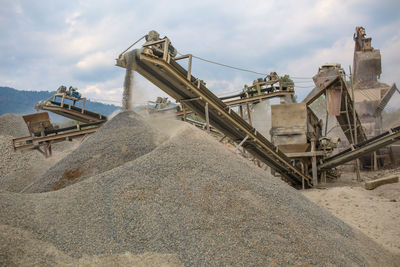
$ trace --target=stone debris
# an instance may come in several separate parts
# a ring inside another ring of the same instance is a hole
[[[5,192],[0,192],[0,224],[6,230],[1,236],[11,235],[4,244],[0,245],[0,258],[6,263],[29,264],[32,259],[40,258],[41,250],[49,254],[48,259],[41,258],[40,265],[52,265],[65,263],[100,264],[99,260],[112,261],[114,256],[127,265],[135,265],[135,260],[156,257],[146,265],[225,266],[304,265],[365,266],[396,266],[400,259],[384,249],[360,232],[355,230],[309,200],[287,184],[233,153],[204,132],[190,125],[174,121],[169,123],[165,120],[166,130],[161,134],[132,112],[123,112],[115,117],[89,138],[74,152],[76,163],[68,155],[56,165],[61,168],[73,163],[72,168],[82,166],[86,172],[92,168],[97,170],[72,184],[66,184],[60,191],[48,185],[58,181],[45,174],[35,184],[35,189],[52,192],[28,194]],[[28,238],[29,242],[12,242],[13,238]],[[110,142],[118,136],[122,143]],[[56,173],[54,167],[46,173]]]
[[[91,135],[72,153],[68,155],[52,167],[33,183],[22,192],[31,193],[46,192],[60,189],[71,184],[81,181],[89,177],[114,168],[139,157],[153,150],[163,139],[162,134],[152,128],[144,122],[140,116],[130,110],[119,114],[105,124],[95,133]]]
[[[29,132],[27,127],[23,119],[21,114],[5,114],[0,116],[0,135],[3,135],[12,136],[15,138],[27,136],[29,136]]]

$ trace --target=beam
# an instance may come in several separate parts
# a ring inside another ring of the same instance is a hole
[[[62,139],[71,138],[86,134],[95,132],[97,131],[99,127],[95,127],[91,128],[82,130],[59,134],[49,136],[37,137],[25,137],[13,139],[14,150],[16,151],[35,148],[43,143],[50,141],[56,141]],[[21,145],[20,143],[25,143]],[[28,143],[29,140],[29,145]]]
[[[359,158],[363,156],[379,149],[397,141],[400,140],[400,127],[397,127],[388,132],[382,134],[378,136],[365,141],[365,142],[356,145],[354,149],[348,149],[329,158],[325,159],[323,163],[317,167],[320,170],[325,170],[330,169],[350,161]]]
[[[230,112],[225,104],[218,98],[214,95],[202,84],[198,87],[196,83],[197,79],[192,76],[188,81],[187,76],[187,71],[184,69],[171,58],[170,62],[142,53],[138,50],[134,50],[135,70],[155,84],[178,101],[189,98],[199,97],[202,98],[196,101],[187,102],[186,105],[191,108],[194,112],[204,117],[205,103],[209,103],[210,123],[232,139],[234,140],[243,139],[247,134],[250,138],[242,145],[249,151],[294,183],[301,183],[302,177],[306,180],[308,184],[311,184],[311,178],[293,166],[289,159],[265,138],[239,116],[234,112]]]

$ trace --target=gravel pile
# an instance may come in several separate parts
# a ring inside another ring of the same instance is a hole
[[[27,151],[24,153],[14,151],[12,146],[12,142],[13,136],[1,135],[0,136],[0,190],[5,190],[13,192],[17,192],[21,191],[24,187],[30,184],[35,178],[31,172],[32,168],[44,157],[37,151]],[[29,175],[21,175],[21,173],[25,173]]]
[[[77,259],[69,256],[59,250],[50,243],[38,240],[29,232],[16,228],[4,225],[0,225],[0,258],[0,262],[2,266],[86,266],[144,266],[182,266],[179,261],[179,258],[175,255],[170,254],[148,253],[133,255],[130,253],[87,256]],[[18,246],[18,250],[9,249]]]
[[[15,192],[19,192],[36,180],[46,171],[63,157],[73,150],[78,144],[77,142],[68,142],[58,143],[53,145],[53,156],[47,159],[40,153],[36,150],[30,150],[14,152],[12,145],[13,136],[0,135],[0,190]]]
[[[135,255],[151,254],[176,256],[185,266],[230,266],[300,265],[381,266],[395,266],[400,260],[357,231],[305,198],[297,191],[278,179],[269,176],[260,169],[255,169],[250,163],[234,154],[209,136],[192,126],[185,124],[171,138],[141,156],[124,164],[57,191],[35,194],[0,193],[0,224],[18,228],[29,233],[37,246],[42,244],[51,245],[69,257],[76,259],[102,254],[121,255],[128,253]],[[138,130],[131,130],[130,140],[137,145],[148,144],[150,140],[134,140],[154,135],[138,135]],[[129,126],[129,117],[138,125],[142,125],[135,116],[121,114],[120,119]],[[12,244],[2,249],[8,251],[11,258],[17,247]]]
[[[1,150],[0,159],[0,179],[11,172],[18,168],[25,168],[27,164],[29,164],[30,160],[36,156],[40,156],[39,152],[33,151],[29,151],[26,153],[17,153],[13,151],[12,142],[13,136],[0,135],[0,152]]]
[[[20,137],[29,136],[29,132],[27,127],[22,117],[22,115],[18,114],[5,114],[0,116],[0,135],[5,135],[12,136],[15,138]]]
[[[162,134],[155,130],[142,120],[140,116],[131,111],[126,111],[118,114],[104,125],[95,133],[91,135],[73,152],[54,165],[33,183],[23,190],[23,192],[30,193],[46,192],[60,189],[72,184],[83,180],[91,176],[107,171],[139,157],[153,150],[160,143],[165,139]]]

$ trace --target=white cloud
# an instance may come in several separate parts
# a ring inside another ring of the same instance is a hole
[[[388,20],[387,25],[382,25],[375,15],[375,7],[390,6],[388,1],[338,0],[267,1],[259,0],[237,1],[190,1],[176,0],[152,2],[133,2],[117,0],[110,2],[63,2],[63,5],[42,3],[43,7],[32,10],[31,6],[38,3],[23,2],[10,5],[13,12],[1,12],[2,25],[16,25],[12,32],[8,27],[0,26],[0,34],[9,33],[0,46],[0,58],[9,58],[0,69],[0,84],[9,84],[20,89],[52,90],[63,84],[78,85],[89,97],[121,101],[124,70],[117,74],[114,68],[114,59],[119,53],[144,34],[153,29],[158,30],[162,36],[167,35],[178,50],[225,63],[264,72],[276,71],[280,74],[288,73],[292,76],[313,76],[320,65],[329,62],[339,62],[347,70],[352,60],[353,46],[352,35],[356,25],[376,25],[373,42],[381,44],[383,71],[382,79],[390,83],[399,78],[399,20]],[[199,78],[205,80],[211,89],[218,93],[240,90],[245,83],[250,84],[256,76],[231,72],[201,64],[196,64],[194,71]],[[164,93],[138,75],[137,81],[139,92],[134,101],[144,102]],[[94,74],[90,79],[79,73]],[[24,16],[14,16],[22,11]],[[11,59],[10,54],[17,58]]]
[[[291,74],[294,76],[301,76],[310,77],[314,76],[317,72],[320,66],[326,63],[340,63],[347,73],[348,71],[348,66],[352,64],[353,53],[354,49],[354,41],[350,38],[344,38],[337,41],[330,47],[323,48],[317,49],[309,55],[305,55],[296,59],[290,60],[287,63],[286,67],[282,66],[283,71]]]
[[[115,55],[111,52],[113,51],[108,51],[104,52],[101,51],[90,54],[79,61],[76,65],[78,69],[87,71],[92,69],[107,66],[112,66],[115,61],[114,59]]]
[[[396,83],[398,89],[400,86],[400,56],[399,52],[400,42],[400,30],[397,30],[397,33],[390,39],[385,43],[381,50],[382,58],[382,73],[381,80],[389,84]],[[396,91],[394,95],[388,104],[389,108],[400,108],[400,94]]]
[[[251,83],[251,81],[247,81],[245,80],[241,77],[236,77],[232,80],[210,80],[206,81],[207,85],[208,88],[217,95],[220,96],[224,96],[240,92],[243,88],[245,83]]]
[[[78,20],[81,16],[80,12],[75,12],[69,16],[65,19],[65,23],[71,27],[73,27],[77,25],[78,21]]]

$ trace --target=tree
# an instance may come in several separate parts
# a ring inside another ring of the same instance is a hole
[[[290,77],[288,74],[286,74],[281,77],[282,85],[288,87],[294,87],[294,82]]]

